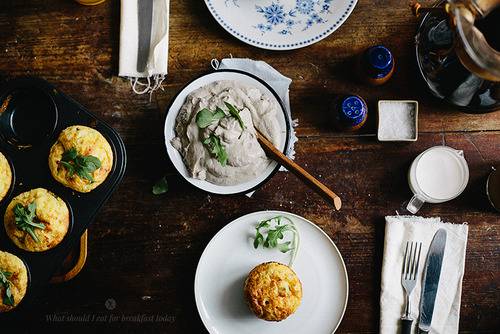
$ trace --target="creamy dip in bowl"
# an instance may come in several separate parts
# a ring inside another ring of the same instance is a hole
[[[267,158],[255,135],[255,127],[264,134],[284,153],[287,148],[291,125],[280,100],[272,89],[265,83],[259,79],[246,73],[237,71],[217,71],[194,80],[184,88],[174,100],[168,111],[165,124],[165,142],[169,156],[175,167],[186,180],[201,189],[212,193],[223,194],[245,193],[254,189],[261,185],[276,172],[279,167],[277,163]],[[219,110],[218,116],[201,127],[197,121],[198,115],[204,108],[207,115],[215,115]],[[224,157],[219,156],[213,148],[214,139],[218,147],[223,147]],[[235,117],[230,111],[226,103],[234,106],[239,117]]]

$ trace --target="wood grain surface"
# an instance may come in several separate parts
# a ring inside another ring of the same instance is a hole
[[[339,333],[378,333],[380,276],[385,215],[395,214],[411,196],[405,176],[410,164],[420,152],[433,145],[445,144],[463,150],[471,171],[470,182],[463,195],[447,203],[423,206],[422,215],[437,216],[454,223],[468,222],[470,228],[461,306],[460,330],[464,333],[498,333],[500,329],[500,215],[490,208],[485,197],[485,180],[492,166],[500,164],[500,112],[469,116],[432,98],[423,87],[415,67],[413,41],[416,24],[404,0],[360,0],[347,22],[328,38],[312,46],[295,51],[273,52],[247,46],[224,31],[211,16],[202,0],[171,0],[169,74],[162,90],[150,97],[133,95],[128,81],[117,77],[118,65],[120,3],[115,0],[93,7],[82,6],[70,0],[1,0],[0,5],[0,75],[3,80],[24,75],[35,75],[46,79],[87,107],[114,127],[125,141],[129,158],[125,179],[89,230],[89,251],[87,265],[77,278],[65,284],[50,286],[34,307],[18,316],[17,333],[66,327],[73,333],[94,331],[106,333],[139,331],[143,333],[206,333],[194,303],[193,282],[197,261],[210,238],[229,221],[249,212],[268,209],[287,210],[317,222],[334,241],[344,256],[350,280],[349,303]],[[210,70],[210,59],[231,56],[264,60],[292,79],[291,98],[293,117],[299,120],[296,161],[337,192],[344,202],[338,213],[291,174],[279,173],[250,198],[244,196],[224,197],[207,195],[185,183],[168,161],[163,144],[162,128],[165,109],[172,98],[188,81]],[[420,102],[419,139],[414,143],[380,143],[376,141],[373,112],[378,99],[414,99]],[[367,47],[381,42],[392,49],[397,60],[397,68],[393,78],[383,87],[369,87],[357,81],[351,66],[354,57]],[[328,124],[328,105],[334,94],[351,92],[364,96],[370,107],[369,121],[360,134],[348,135],[336,132]],[[165,196],[152,196],[150,186],[166,172],[170,188]],[[55,316],[73,316],[75,321],[57,321]]]
[[[304,184],[308,185],[310,189],[315,191],[319,195],[323,197],[326,202],[332,205],[336,210],[340,210],[342,205],[341,198],[315,177],[281,151],[256,128],[256,135],[259,143],[266,153],[268,158],[274,160],[289,171],[297,176]]]

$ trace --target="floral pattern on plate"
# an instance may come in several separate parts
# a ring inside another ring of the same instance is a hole
[[[328,22],[325,14],[330,14],[332,0],[296,0],[293,7],[287,7],[279,1],[272,1],[269,5],[265,6],[255,5],[256,11],[262,15],[264,21],[253,27],[260,30],[262,34],[273,31],[283,35],[292,34],[295,28],[304,31],[316,24],[322,24]]]
[[[267,49],[284,50],[300,48],[314,43],[328,36],[344,22],[353,10],[358,0],[223,0],[204,0],[211,13],[221,26],[233,35],[249,44]]]

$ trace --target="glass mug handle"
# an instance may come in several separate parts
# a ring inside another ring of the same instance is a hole
[[[416,214],[421,208],[425,202],[425,200],[421,197],[419,195],[415,194],[408,203],[406,209],[413,214]]]

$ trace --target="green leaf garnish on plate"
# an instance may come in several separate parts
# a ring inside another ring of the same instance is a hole
[[[283,216],[277,216],[260,222],[256,226],[256,232],[253,245],[256,250],[261,244],[263,248],[273,248],[277,249],[283,253],[293,251],[289,266],[292,265],[296,255],[299,245],[299,233],[293,222],[290,218]],[[292,233],[291,241],[281,242],[284,238],[286,232]],[[288,223],[282,223],[285,219]]]

